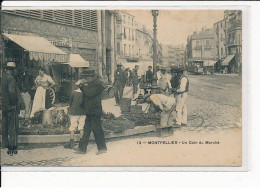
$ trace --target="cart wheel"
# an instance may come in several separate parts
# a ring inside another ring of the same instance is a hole
[[[51,88],[49,88],[50,92],[50,96],[52,105],[53,105],[55,101],[55,96],[56,98],[55,93],[55,91]]]
[[[18,153],[17,150],[14,150],[13,153],[16,154]]]

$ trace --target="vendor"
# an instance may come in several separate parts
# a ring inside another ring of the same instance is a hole
[[[150,95],[148,94],[142,97],[144,98],[141,101],[141,102],[145,102],[151,104],[156,110],[161,111],[161,118],[160,125],[164,127],[168,126],[172,126],[174,125],[173,121],[174,117],[174,112],[176,105],[176,101],[173,94],[169,96],[168,96],[161,94],[154,94]]]
[[[52,100],[50,95],[51,89],[55,84],[55,83],[51,77],[51,76],[45,74],[45,70],[42,66],[39,70],[39,75],[36,77],[35,82],[36,87],[37,87],[33,102],[32,109],[30,117],[34,117],[34,113],[41,109],[47,109],[51,107],[52,105]]]

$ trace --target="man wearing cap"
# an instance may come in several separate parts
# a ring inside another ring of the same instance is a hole
[[[1,85],[2,101],[2,112],[3,110],[2,119],[3,124],[2,137],[2,148],[8,148],[8,154],[10,154],[17,153],[17,148],[18,132],[19,128],[18,115],[19,111],[25,109],[25,104],[24,104],[21,96],[18,90],[14,76],[15,72],[15,68],[16,66],[14,62],[8,62],[4,72],[3,73],[2,81]]]
[[[167,126],[172,126],[173,124],[173,112],[176,105],[176,101],[173,94],[172,94],[169,96],[168,96],[161,94],[154,94],[150,95],[148,94],[143,97],[143,102],[146,102],[150,104],[158,111],[161,111],[161,118],[160,125],[164,127]]]
[[[95,73],[95,70],[87,69],[89,70],[85,70],[84,75],[86,80],[79,84],[79,86],[83,94],[83,105],[85,108],[86,118],[85,122],[83,135],[80,142],[79,146],[78,151],[82,154],[86,153],[90,135],[92,130],[94,134],[95,139],[98,149],[97,155],[106,152],[107,149],[103,130],[101,123],[102,107],[101,99],[102,93],[104,89],[102,82],[98,79]]]
[[[166,95],[167,91],[168,88],[169,90],[170,86],[171,88],[170,81],[167,76],[166,71],[166,66],[161,66],[160,75],[160,77],[158,77],[158,83],[157,83],[158,85],[159,93]]]
[[[189,90],[189,82],[188,78],[182,73],[186,70],[184,68],[180,68],[173,66],[172,65],[171,70],[172,74],[176,73],[175,74],[172,78],[171,81],[172,90],[175,95],[176,101],[177,99],[176,112],[176,125],[180,126],[183,125],[187,125],[187,109],[186,105],[187,93]]]
[[[122,69],[122,65],[123,64],[119,63],[117,64],[117,68],[114,73],[114,92],[116,103],[116,105],[120,105],[121,103],[121,99],[122,101],[123,94],[125,83],[125,75]]]

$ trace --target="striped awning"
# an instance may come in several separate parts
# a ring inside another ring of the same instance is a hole
[[[36,60],[40,60],[58,62],[68,62],[69,58],[69,54],[68,54],[56,47],[44,37],[28,36],[9,34],[3,33],[4,36],[17,44],[29,52],[29,54],[30,60],[34,59]]]
[[[228,66],[230,62],[235,56],[236,55],[228,55],[224,61],[222,62],[222,66]]]

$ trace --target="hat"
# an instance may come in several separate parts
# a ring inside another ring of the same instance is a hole
[[[160,69],[162,70],[166,70],[168,68],[165,66],[161,66]]]
[[[118,63],[117,66],[122,66],[122,64],[120,63]]]
[[[16,66],[17,65],[13,62],[8,62],[7,65],[7,67],[10,67],[15,68]]]
[[[171,66],[171,72],[177,72],[175,73],[180,72],[182,72],[186,70],[184,69],[186,68],[182,67]]]
[[[81,73],[82,76],[94,76],[95,74],[95,70],[93,69],[85,69],[87,70],[83,70]]]

